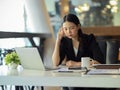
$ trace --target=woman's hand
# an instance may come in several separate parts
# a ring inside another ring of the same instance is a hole
[[[92,60],[91,62],[90,60],[90,65],[97,64],[101,64],[96,60]]]
[[[66,66],[69,67],[78,67],[82,64],[79,62],[77,62],[70,60],[66,62]]]
[[[66,66],[69,67],[77,67],[81,66],[81,62],[77,62],[70,60],[66,62]],[[100,64],[97,60],[93,60],[91,61],[90,62],[91,67],[93,64]]]
[[[65,36],[63,28],[61,27],[58,32],[57,37],[58,40],[61,40],[63,36],[64,37]]]

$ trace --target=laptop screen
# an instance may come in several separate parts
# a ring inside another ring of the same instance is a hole
[[[38,48],[32,47],[17,47],[19,48],[15,48],[15,50],[19,57],[21,62],[22,67],[25,69],[30,69],[41,70],[45,70],[45,68],[42,61],[41,57],[37,49]]]

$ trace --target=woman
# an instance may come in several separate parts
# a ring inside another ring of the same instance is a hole
[[[56,41],[55,47],[52,58],[54,66],[56,66],[56,67],[61,64],[64,64],[69,67],[77,66],[81,66],[81,57],[91,57],[94,61],[94,64],[104,63],[104,60],[103,55],[99,47],[98,43],[97,43],[93,34],[87,35],[88,34],[83,34],[81,30],[81,25],[77,16],[73,14],[69,14],[64,16],[62,26],[59,31],[58,34]],[[91,62],[92,64],[93,62],[93,61]]]
[[[73,14],[68,14],[64,16],[62,26],[58,32],[57,38],[56,41],[55,47],[52,58],[53,62],[53,65],[56,67],[62,64],[64,64],[68,67],[74,67],[81,66],[81,57],[89,57],[93,59],[93,61],[91,61],[91,64],[97,64],[104,63],[104,60],[103,55],[99,47],[98,43],[97,43],[93,34],[87,35],[88,34],[83,34],[81,30],[81,25],[79,20],[77,16]],[[74,88],[71,90],[79,90],[82,88]],[[65,86],[64,89],[64,90],[68,90],[68,88],[65,89]]]

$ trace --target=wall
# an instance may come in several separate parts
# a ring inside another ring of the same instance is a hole
[[[119,12],[115,14],[114,15],[114,19],[113,20],[114,26],[120,26],[120,0],[118,4]]]

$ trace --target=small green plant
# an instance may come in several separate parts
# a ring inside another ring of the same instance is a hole
[[[19,65],[20,64],[20,60],[16,52],[12,52],[7,54],[6,53],[5,60],[5,64],[7,65],[11,63],[14,63]]]

